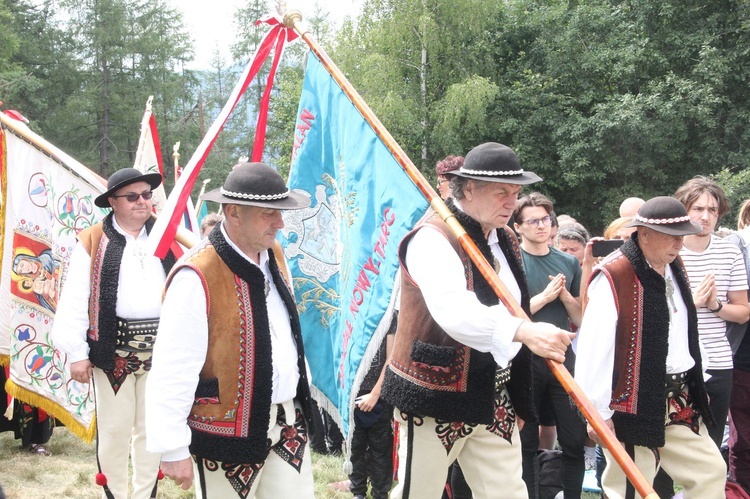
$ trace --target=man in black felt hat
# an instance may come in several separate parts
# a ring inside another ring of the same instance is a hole
[[[432,213],[404,238],[399,250],[402,267],[402,291],[399,321],[391,361],[385,376],[382,397],[395,406],[394,416],[400,427],[399,482],[391,498],[439,498],[449,465],[457,458],[475,498],[528,497],[521,475],[521,454],[518,436],[513,434],[517,415],[526,419],[534,417],[531,396],[531,352],[562,362],[573,335],[551,324],[529,322],[513,317],[478,271],[441,218]],[[496,143],[485,143],[468,152],[462,167],[449,173],[452,198],[446,203],[517,301],[529,312],[529,296],[524,276],[518,242],[507,226],[522,186],[542,180],[537,175],[523,170],[518,158],[509,147]]]
[[[709,406],[704,382],[695,308],[689,283],[679,254],[683,244],[683,237],[701,232],[701,226],[693,222],[681,202],[671,197],[656,197],[646,202],[628,225],[637,229],[628,242],[605,259],[592,275],[585,302],[585,311],[577,342],[575,378],[607,424],[615,433],[647,480],[652,481],[660,466],[682,487],[686,497],[724,498],[726,466],[717,448],[711,440],[705,426],[714,424]],[[606,449],[608,464],[601,479],[604,492],[610,499],[634,497],[634,488]],[[598,442],[598,437],[589,426],[589,436]]]
[[[299,322],[290,277],[275,235],[284,225],[280,210],[307,208],[311,202],[307,195],[288,190],[280,174],[264,163],[245,163],[235,166],[222,186],[202,196],[204,200],[221,203],[224,220],[180,261],[168,278],[151,378],[147,390],[147,421],[148,449],[162,453],[162,472],[186,490],[194,482],[198,498],[289,497],[312,498],[314,486],[308,441],[312,410]]]
[[[152,224],[152,191],[163,181],[158,173],[144,174],[132,167],[116,171],[109,179],[107,191],[95,199],[95,205],[113,209],[101,222],[81,232],[71,256],[66,281],[56,313],[52,336],[56,348],[66,353],[71,364],[71,378],[81,383],[93,382],[96,397],[98,484],[103,486],[107,497],[128,498],[128,460],[132,441],[133,498],[146,499],[154,496],[160,457],[147,451],[144,418],[145,390],[160,313],[162,288],[175,259],[171,251],[164,260],[146,253],[146,241]]]

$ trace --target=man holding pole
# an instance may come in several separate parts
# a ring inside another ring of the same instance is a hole
[[[704,423],[713,424],[702,373],[696,313],[689,282],[679,256],[684,236],[699,233],[702,227],[692,221],[682,203],[672,197],[656,197],[645,203],[628,225],[638,230],[621,249],[613,253],[594,271],[588,288],[584,315],[578,338],[575,378],[605,422],[615,433],[647,481],[652,482],[660,466],[682,486],[686,497],[707,498],[724,498],[726,467],[717,447],[712,442]],[[606,448],[608,464],[602,479],[604,494],[611,499],[635,497],[635,491]],[[601,441],[589,425],[589,436],[596,441]]]
[[[534,418],[531,396],[531,352],[561,362],[574,335],[550,324],[530,322],[513,317],[467,255],[445,222],[433,213],[401,242],[402,284],[401,313],[392,357],[383,386],[382,397],[395,406],[395,417],[400,426],[399,459],[399,482],[391,498],[439,498],[448,467],[457,458],[475,498],[528,497],[521,475],[521,453],[517,435],[513,440],[516,413],[522,418]],[[516,238],[507,226],[522,186],[542,180],[538,176],[521,168],[520,161],[511,149],[499,143],[485,143],[468,152],[462,168],[450,173],[453,199],[447,202],[450,209],[519,303],[529,313],[529,297]]]

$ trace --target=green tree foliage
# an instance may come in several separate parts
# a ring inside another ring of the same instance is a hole
[[[748,3],[744,1],[650,0],[530,1],[447,2],[438,0],[368,0],[356,25],[347,26],[340,34],[335,59],[412,159],[420,158],[420,168],[431,178],[434,163],[446,154],[465,154],[473,145],[490,140],[506,143],[518,152],[526,168],[538,172],[546,181],[536,187],[553,197],[558,211],[571,214],[598,232],[614,217],[621,199],[635,194],[644,197],[672,193],[679,184],[696,174],[713,174],[724,168],[733,173],[746,169],[748,158],[743,146],[747,141]]]
[[[712,175],[726,187],[734,206],[750,193],[746,172],[749,165],[750,104],[746,87],[750,70],[750,3],[746,0],[570,0],[362,0],[362,13],[333,32],[328,13],[319,8],[304,22],[392,134],[428,178],[434,178],[434,164],[447,154],[463,154],[479,143],[491,140],[505,143],[517,150],[525,167],[540,174],[545,181],[535,187],[552,197],[558,212],[571,214],[597,233],[616,215],[617,206],[624,197],[668,194],[695,174]],[[46,0],[0,0],[0,101],[24,113],[40,133],[83,162],[106,174],[132,163],[143,105],[149,95],[155,95],[154,106],[167,164],[175,141],[180,140],[184,165],[227,100],[237,78],[268,28],[253,21],[280,7],[275,0],[247,0],[236,13],[231,62],[217,56],[210,71],[187,71],[192,49],[179,15],[162,0]],[[299,40],[288,47],[278,73],[272,98],[264,160],[287,172],[304,69],[305,45]],[[216,186],[239,157],[251,155],[259,100],[265,85],[266,65],[217,141],[201,176]]]

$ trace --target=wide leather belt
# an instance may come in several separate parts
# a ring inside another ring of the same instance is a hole
[[[152,351],[158,330],[159,318],[143,319],[125,319],[117,317],[117,327],[116,348],[121,350],[137,352],[140,351]]]
[[[666,376],[665,381],[666,399],[676,399],[684,389],[689,379],[689,372],[681,372],[683,373],[667,374]]]
[[[509,366],[505,368],[497,368],[495,374],[495,396],[500,395],[503,390],[505,386],[510,380],[511,376],[510,363]]]

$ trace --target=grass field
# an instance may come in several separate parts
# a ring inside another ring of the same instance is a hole
[[[0,482],[8,499],[99,499],[102,490],[93,482],[97,471],[93,445],[88,445],[62,427],[55,430],[47,448],[53,453],[50,457],[37,456],[19,448],[19,441],[14,440],[12,432],[0,433]],[[315,480],[315,498],[320,499],[336,499],[351,498],[352,494],[333,491],[327,484],[347,479],[342,470],[343,458],[313,454],[313,465]],[[158,499],[180,499],[193,497],[193,490],[184,491],[174,485],[171,480],[165,479],[159,483]],[[595,499],[597,495],[584,493],[583,499]]]

